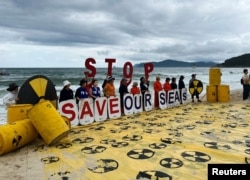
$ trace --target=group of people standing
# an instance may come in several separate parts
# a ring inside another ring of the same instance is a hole
[[[107,76],[102,85],[102,91],[98,84],[98,79],[93,79],[88,83],[86,78],[80,80],[79,86],[74,93],[70,87],[72,83],[66,79],[63,83],[63,88],[60,92],[59,98],[59,102],[71,99],[75,99],[77,104],[78,104],[81,99],[87,98],[91,98],[95,99],[102,96],[102,92],[105,97],[116,96],[116,91],[114,83],[115,78],[111,76]],[[140,84],[137,82],[133,82],[132,87],[128,90],[128,85],[132,82],[125,78],[121,78],[119,89],[118,91],[120,96],[121,103],[120,103],[123,108],[123,98],[125,94],[130,93],[134,95],[137,94],[142,94],[142,98],[144,98],[144,93],[149,92],[149,88],[150,82],[144,77],[140,77]],[[155,108],[159,108],[158,92],[164,89],[167,93],[170,90],[179,89],[181,93],[181,91],[185,86],[184,79],[183,75],[179,77],[178,85],[175,78],[171,79],[167,77],[163,85],[160,81],[160,77],[156,77],[156,79],[153,85],[154,92],[155,98]],[[7,106],[15,104],[18,100],[18,90],[19,86],[15,83],[11,83],[7,89],[8,93],[3,98],[3,104]],[[192,101],[195,95],[199,102],[200,102],[198,94],[192,94]],[[190,82],[195,79],[195,75],[192,75]],[[143,100],[144,103],[144,99]]]

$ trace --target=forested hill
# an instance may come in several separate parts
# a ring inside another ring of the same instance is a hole
[[[217,65],[217,66],[222,67],[250,67],[250,54],[245,54],[235,57],[233,57],[224,61],[223,63]]]
[[[217,64],[213,62],[187,62],[174,60],[168,59],[169,60],[165,60],[158,62],[152,62],[153,65],[154,63],[154,67],[195,67],[193,66],[198,67],[209,67],[216,66]],[[143,67],[145,63],[140,63],[138,64],[133,65],[136,67]]]

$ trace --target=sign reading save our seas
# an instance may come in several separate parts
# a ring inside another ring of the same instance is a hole
[[[142,94],[131,95],[133,94],[125,94],[123,98],[123,107],[121,107],[120,102],[120,96],[106,97],[101,97],[94,100],[92,98],[88,98],[80,100],[78,106],[73,99],[60,102],[58,107],[61,115],[66,116],[71,121],[71,125],[75,126],[79,124],[84,125],[92,123],[95,121],[97,122],[102,121],[109,119],[119,118],[121,115],[121,108],[125,109],[123,114],[128,115],[142,112],[143,110],[148,111],[152,110],[153,108],[154,97],[152,92],[146,92],[143,99]],[[177,90],[171,90],[167,92],[163,90],[159,92],[159,108],[164,109],[180,105],[180,102],[185,103],[187,99],[187,89],[183,88],[181,91]],[[96,68],[92,65],[97,63],[94,58],[88,58],[85,62],[85,67],[90,71],[84,72],[86,76],[91,77],[95,77],[96,73]],[[123,77],[127,78],[132,79],[133,73],[133,65],[129,62],[125,62],[123,68]],[[154,69],[152,63],[144,63],[144,71],[146,79],[148,79],[150,74]],[[105,62],[108,63],[108,75],[112,75],[112,64],[116,62],[116,59],[105,59]]]

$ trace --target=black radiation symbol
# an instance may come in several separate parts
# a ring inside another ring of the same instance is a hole
[[[204,153],[195,151],[186,151],[182,153],[181,156],[185,159],[190,161],[199,162],[206,162],[211,160],[211,157],[208,155]]]
[[[103,144],[111,144],[116,142],[116,140],[114,139],[103,139],[105,140],[101,140],[100,143]]]
[[[245,140],[246,146],[249,147],[250,147],[250,139],[246,139],[248,140]]]
[[[196,125],[185,125],[184,128],[188,130],[192,130],[196,128]]]
[[[180,137],[184,135],[183,134],[178,132],[174,133],[169,133],[170,136]]]
[[[201,81],[199,80],[193,80],[193,81],[191,84],[190,82],[189,89],[190,94],[198,93],[199,95],[203,90],[203,85]]]
[[[200,133],[202,135],[208,135],[214,133],[210,131],[205,131]]]
[[[228,145],[221,145],[216,142],[207,142],[203,144],[205,145],[204,146],[208,148],[214,149],[225,150],[231,149],[232,148]]]
[[[72,130],[68,133],[70,134],[74,134],[72,135],[76,134],[80,134],[86,132],[85,130]]]
[[[105,127],[103,126],[96,126],[98,127],[93,127],[89,128],[90,130],[99,131],[105,129]]]
[[[120,123],[116,123],[113,125],[120,126],[125,126],[129,124],[130,123],[124,122],[118,122]]]
[[[15,136],[13,138],[12,143],[13,147],[17,148],[22,139],[22,136],[18,135],[17,134],[15,131]]]
[[[142,139],[142,136],[136,135],[131,135],[133,136],[126,135],[128,136],[124,136],[122,139],[126,141],[138,141]]]
[[[88,167],[89,170],[95,173],[104,173],[112,171],[118,168],[118,162],[112,159],[100,159],[96,162],[95,166],[90,165],[93,167]]]
[[[163,143],[153,143],[149,145],[150,148],[155,149],[162,149],[167,147],[167,145]]]
[[[152,157],[155,153],[155,152],[149,149],[136,149],[129,151],[127,154],[127,156],[133,159],[148,159]]]
[[[237,127],[237,123],[231,123],[229,124],[222,124],[222,127],[226,127],[227,129],[227,127],[236,128]]]
[[[182,166],[183,166],[183,162],[181,160],[173,158],[165,158],[160,161],[160,165],[167,168],[178,168]]]
[[[178,143],[182,143],[182,141],[176,139],[170,138],[161,138],[161,140],[163,143],[172,144]]]
[[[213,123],[213,121],[209,120],[204,120],[202,121],[197,121],[194,123],[201,124],[208,124],[208,125]]]
[[[102,146],[94,145],[93,146],[81,148],[83,149],[80,150],[84,153],[89,154],[93,154],[100,153],[106,150],[106,147]]]
[[[69,179],[68,175],[69,177],[70,173],[69,171],[64,171],[66,172],[59,172],[51,174],[50,176],[55,178],[64,180],[68,180]]]
[[[71,141],[74,143],[78,144],[89,143],[93,141],[94,139],[90,137],[85,137],[87,138],[77,138]]]
[[[59,157],[53,156],[47,156],[49,157],[42,158],[41,161],[45,164],[49,164],[58,162],[60,159]]]
[[[147,123],[147,126],[151,127],[154,126],[161,127],[165,127],[167,125],[164,123]]]
[[[110,131],[109,129],[110,133],[118,133],[123,132],[121,130],[117,129],[110,129]]]
[[[169,175],[163,172],[159,171],[155,171],[151,170],[153,171],[141,171],[137,174],[136,178],[137,180],[141,179],[150,180],[158,180],[162,179],[167,180],[172,180],[172,176]]]
[[[250,154],[250,149],[246,149],[245,152],[246,154]]]
[[[130,144],[127,142],[114,142],[114,144],[113,142],[111,146],[116,148],[120,148],[128,146]]]
[[[155,134],[161,132],[160,130],[154,129],[146,129],[142,131],[149,134]]]
[[[64,149],[69,148],[73,145],[70,143],[65,143],[63,144],[58,144],[57,143],[56,148],[60,149]]]

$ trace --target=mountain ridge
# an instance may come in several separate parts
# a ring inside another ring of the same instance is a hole
[[[156,62],[151,62],[154,66],[155,67],[250,67],[250,53],[246,53],[238,56],[227,59],[222,63],[216,63],[212,61],[205,62],[201,61],[194,62],[178,61],[180,60],[167,59],[162,61]],[[140,63],[133,65],[136,67],[143,67],[145,63]]]

